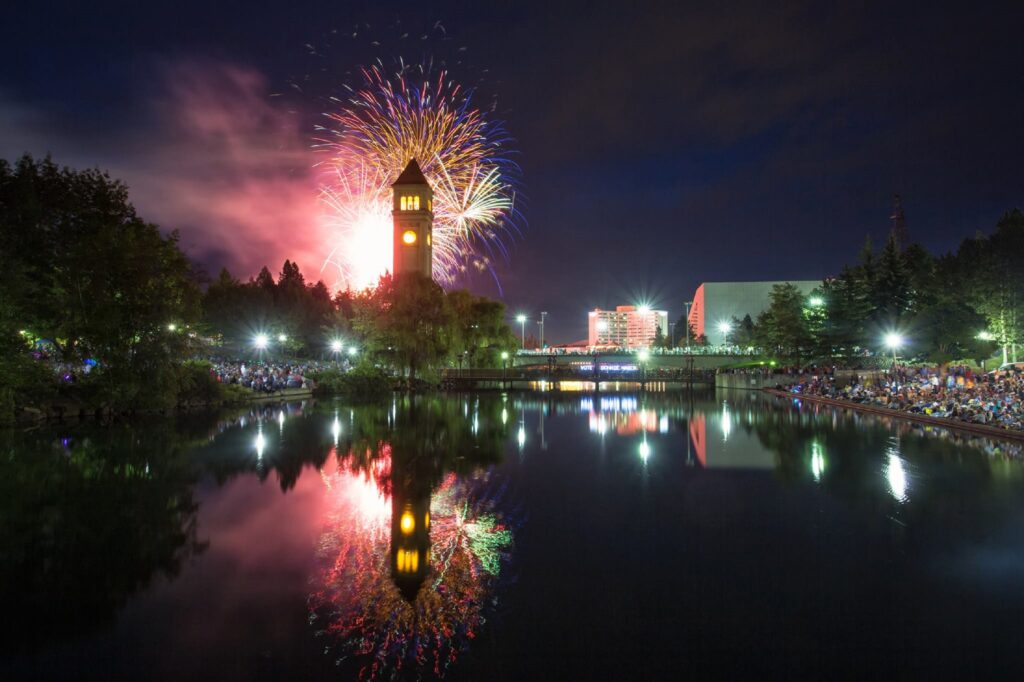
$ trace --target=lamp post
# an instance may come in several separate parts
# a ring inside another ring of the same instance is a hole
[[[545,344],[544,327],[546,315],[549,313],[545,312],[541,312],[541,318],[539,322],[540,330],[540,345],[541,349],[545,348]]]
[[[641,383],[642,389],[645,385],[646,381],[646,364],[649,358],[649,352],[646,348],[639,351],[637,356],[640,363],[641,369]]]
[[[338,359],[339,354],[341,353],[343,349],[342,342],[337,339],[330,341],[330,347],[331,351],[334,356],[335,364],[337,365],[339,360]]]
[[[676,325],[676,321],[669,322],[670,330],[670,348],[674,348],[674,329]]]
[[[728,345],[728,335],[732,329],[732,325],[727,321],[721,321],[718,326],[719,331],[723,333],[723,344],[727,349]]]
[[[501,352],[501,357],[503,365],[503,385],[507,380],[507,369],[509,354],[506,350]]]
[[[520,323],[521,327],[521,346],[525,351],[525,323],[527,320],[527,316],[524,314],[518,314],[516,317],[516,321]]]
[[[995,341],[996,339],[995,335],[985,329],[977,334],[976,338],[983,341],[989,341],[987,342]],[[981,363],[982,371],[985,371],[986,367],[986,360],[983,359]]]
[[[685,301],[686,313],[686,347],[688,348],[690,345],[690,323],[689,319],[690,309],[692,305],[693,301]]]
[[[897,349],[904,345],[904,340],[899,334],[893,332],[886,334],[884,339],[885,345],[892,350],[893,364],[893,369],[895,370],[897,359]]]

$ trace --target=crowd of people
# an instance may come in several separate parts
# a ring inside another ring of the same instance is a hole
[[[314,385],[309,373],[338,366],[333,362],[308,361],[288,363],[273,363],[238,360],[234,361],[213,361],[211,371],[220,383],[240,385],[260,393],[272,393],[288,389],[312,389]]]
[[[902,367],[879,375],[851,376],[847,382],[838,381],[831,374],[819,374],[788,387],[791,392],[824,397],[889,408],[909,413],[961,421],[1012,430],[1024,430],[1024,374],[1016,368],[985,374],[974,373],[969,367],[946,367],[945,371],[932,367]]]

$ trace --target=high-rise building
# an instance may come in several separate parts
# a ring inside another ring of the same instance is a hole
[[[432,227],[433,223],[432,200],[432,190],[415,159],[412,159],[393,184],[393,275],[413,272],[432,278]]]
[[[593,347],[617,347],[625,349],[650,347],[660,329],[663,336],[667,336],[668,330],[667,311],[653,310],[647,307],[625,306],[617,306],[614,311],[597,309],[588,313],[588,346]]]

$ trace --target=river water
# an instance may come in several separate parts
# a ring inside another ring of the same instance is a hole
[[[746,392],[699,394],[484,394],[399,398],[375,405],[328,401],[253,407],[240,412],[109,425],[79,424],[0,433],[0,591],[4,633],[0,646],[0,680],[106,680],[583,679],[667,679],[681,677],[784,677],[985,678],[1024,671],[1024,470],[1019,446]]]

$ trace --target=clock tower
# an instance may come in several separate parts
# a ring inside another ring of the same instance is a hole
[[[393,272],[395,276],[410,272],[417,273],[425,277],[432,278],[432,227],[433,223],[432,190],[415,159],[412,159],[393,184]]]

